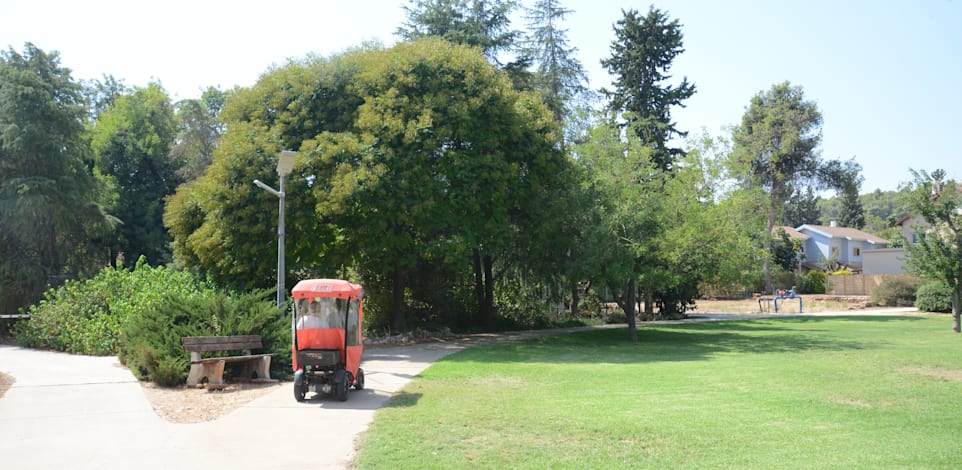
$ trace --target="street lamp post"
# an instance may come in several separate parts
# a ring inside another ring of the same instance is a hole
[[[286,290],[284,281],[285,271],[285,197],[284,186],[285,176],[291,173],[297,153],[292,151],[283,151],[278,155],[277,171],[279,178],[279,191],[258,180],[254,179],[254,184],[279,198],[279,204],[278,227],[277,231],[278,237],[277,276],[277,296],[276,294],[277,308],[283,313],[285,308],[286,296]]]

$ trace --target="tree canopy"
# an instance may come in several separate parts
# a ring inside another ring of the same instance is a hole
[[[671,78],[669,72],[676,57],[684,52],[681,26],[678,20],[670,20],[666,12],[652,7],[644,18],[635,10],[623,11],[624,16],[614,27],[615,39],[611,44],[611,56],[600,62],[614,78],[614,90],[601,90],[609,100],[607,107],[615,115],[620,115],[643,144],[653,149],[652,160],[658,169],[671,170],[674,159],[683,153],[681,148],[669,146],[670,142],[674,137],[684,137],[687,133],[678,129],[671,118],[671,107],[683,106],[683,102],[694,94],[697,89],[685,77],[676,86],[665,82]]]
[[[564,17],[574,11],[562,7],[559,0],[539,0],[527,12],[529,32],[524,44],[524,54],[532,59],[535,66],[535,88],[544,98],[545,102],[553,112],[556,122],[567,128],[566,123],[570,120],[577,99],[587,92],[587,76],[582,65],[575,56],[577,48],[570,46],[567,37],[567,30],[562,28]]]
[[[962,323],[959,318],[962,313],[962,189],[955,180],[946,180],[946,172],[940,169],[928,173],[924,171],[912,171],[914,178],[905,188],[909,195],[909,200],[915,212],[921,216],[927,227],[915,227],[921,234],[917,244],[907,244],[909,266],[916,272],[927,278],[941,281],[952,290],[953,331],[957,333],[962,332]]]
[[[545,220],[542,204],[568,163],[553,143],[556,130],[550,114],[537,97],[516,92],[508,79],[473,50],[436,39],[425,39],[387,49],[358,50],[330,58],[290,64],[263,77],[253,89],[241,91],[224,112],[228,130],[206,175],[181,189],[170,201],[166,218],[180,259],[214,273],[222,280],[241,280],[245,286],[268,285],[271,266],[257,257],[272,242],[272,197],[253,188],[253,178],[270,180],[276,154],[282,148],[299,149],[301,155],[288,184],[288,265],[327,272],[354,265],[374,292],[391,293],[384,300],[396,328],[405,326],[406,293],[425,288],[411,282],[412,278],[436,288],[444,280],[430,276],[451,275],[454,279],[473,280],[480,321],[492,321],[495,265],[508,261],[521,231]]]
[[[105,187],[92,171],[91,150],[84,136],[86,109],[81,86],[71,79],[69,68],[61,67],[58,53],[47,53],[28,42],[22,53],[11,49],[0,52],[0,304],[4,310],[14,310],[36,301],[48,285],[59,285],[63,280],[90,273],[110,257],[102,242],[112,228],[114,220],[104,210],[103,202],[108,199]]]
[[[116,253],[122,253],[132,261],[145,256],[148,263],[156,265],[170,262],[169,238],[162,222],[165,197],[172,194],[181,181],[178,172],[181,163],[168,157],[177,132],[174,110],[167,94],[159,84],[153,83],[144,88],[135,88],[131,94],[118,96],[108,109],[101,114],[92,132],[92,143],[97,168],[111,179],[119,193],[114,212],[121,222],[112,250]]]

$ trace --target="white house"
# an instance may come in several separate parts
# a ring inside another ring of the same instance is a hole
[[[808,237],[803,239],[803,250],[805,254],[805,264],[810,267],[816,266],[825,266],[830,259],[846,266],[853,271],[862,272],[864,260],[863,252],[887,247],[889,241],[857,229],[840,227],[834,221],[828,226],[804,224],[794,230],[800,234]]]
[[[878,249],[867,250],[862,252],[863,260],[863,268],[862,273],[867,275],[884,274],[905,274],[906,249],[902,248],[880,248]]]

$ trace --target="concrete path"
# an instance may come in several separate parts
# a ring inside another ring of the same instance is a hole
[[[369,426],[377,409],[413,378],[432,363],[452,353],[477,344],[586,330],[591,327],[492,335],[478,335],[452,342],[366,350],[362,365],[367,383],[364,391],[351,391],[348,402],[337,402],[328,397],[311,398],[301,404],[294,400],[292,386],[286,386],[248,403],[218,420],[193,424],[173,424],[155,415],[135,377],[113,357],[94,357],[30,350],[0,344],[0,371],[13,376],[17,381],[0,401],[0,467],[15,469],[156,469],[225,466],[232,470],[255,469],[347,468],[354,456],[354,439]],[[888,309],[863,312],[872,315],[900,315],[915,309]],[[764,316],[705,315],[703,321],[760,317]],[[855,312],[835,312],[834,315],[851,315]],[[624,328],[622,324],[599,328]]]

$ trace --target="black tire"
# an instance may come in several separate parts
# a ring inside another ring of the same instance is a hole
[[[336,399],[343,402],[347,400],[348,392],[350,386],[350,382],[348,379],[348,374],[343,370],[338,370],[335,374],[334,394]]]
[[[354,385],[355,390],[363,390],[364,388],[364,374],[363,369],[359,368],[358,371],[358,375],[356,379],[356,383]]]
[[[297,402],[302,402],[305,400],[307,389],[308,388],[306,384],[299,385],[295,384],[294,387],[294,396]]]

